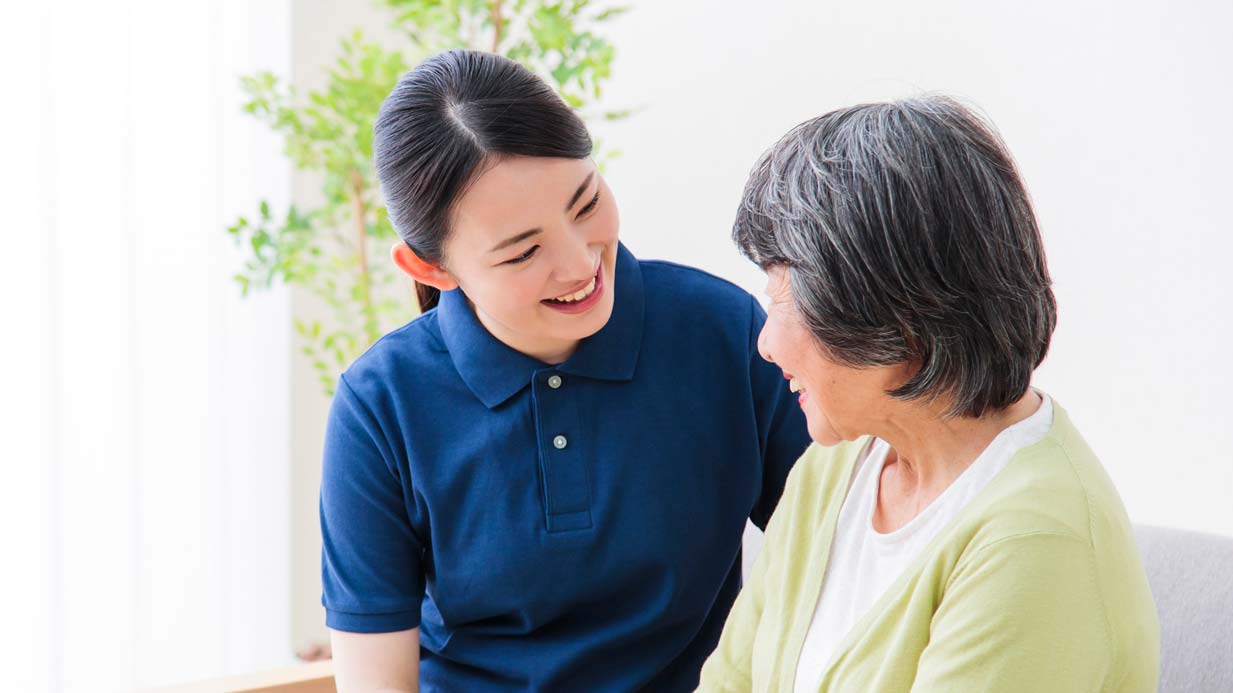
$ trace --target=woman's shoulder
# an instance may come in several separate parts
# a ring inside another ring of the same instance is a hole
[[[365,393],[373,388],[384,389],[404,378],[420,381],[429,373],[442,370],[434,367],[450,356],[443,343],[437,321],[437,310],[431,309],[381,337],[363,352],[343,373],[342,379],[358,393]]]
[[[651,299],[658,295],[670,294],[674,301],[688,303],[693,308],[713,308],[728,312],[734,308],[748,308],[753,298],[751,294],[730,281],[698,268],[663,260],[638,260],[646,292]]]
[[[979,496],[951,536],[945,551],[958,564],[995,562],[1012,553],[1034,550],[1045,560],[1052,556],[1059,574],[1088,581],[1100,600],[1100,610],[1112,634],[1138,633],[1148,639],[1157,627],[1150,592],[1129,516],[1109,475],[1071,420],[1067,412],[1055,403],[1054,425],[1044,440],[1021,451]]]
[[[1019,452],[962,516],[937,555],[955,571],[986,575],[1011,592],[1035,589],[1037,585],[1024,585],[1025,581],[1052,585],[1053,603],[1062,603],[1059,591],[1083,589],[1090,592],[1091,613],[1110,638],[1120,665],[1132,670],[1141,665],[1151,668],[1158,628],[1152,599],[1128,514],[1108,474],[1064,410],[1055,404],[1055,423],[1045,439]]]
[[[751,294],[733,283],[700,269],[661,260],[639,260],[645,304],[645,323],[652,333],[674,345],[706,344],[711,354],[722,353],[726,349],[743,360],[748,358],[764,320],[764,312]]]
[[[982,544],[995,542],[1014,535],[1046,532],[1071,536],[1091,545],[1132,541],[1131,529],[1123,503],[1105,469],[1063,408],[1055,404],[1053,425],[1044,439],[1020,451],[974,502],[969,521],[981,534],[973,539]]]

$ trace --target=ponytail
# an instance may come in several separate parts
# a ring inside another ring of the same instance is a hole
[[[439,289],[416,281],[414,284],[417,298],[421,312],[426,312],[436,307],[439,303],[441,293]]]

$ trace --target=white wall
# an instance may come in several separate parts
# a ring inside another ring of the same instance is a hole
[[[1036,381],[1068,409],[1111,473],[1134,521],[1233,534],[1233,375],[1228,356],[1233,337],[1233,283],[1225,267],[1233,252],[1233,226],[1224,207],[1233,186],[1233,88],[1233,43],[1227,41],[1233,6],[1226,2],[1077,2],[993,3],[981,0],[917,2],[716,2],[638,2],[610,33],[619,51],[607,102],[644,109],[627,122],[599,130],[625,153],[610,165],[608,177],[621,207],[623,239],[639,254],[696,264],[760,293],[763,279],[733,248],[727,236],[746,174],[759,154],[794,124],[840,106],[934,90],[952,93],[978,103],[999,127],[1021,167],[1043,227],[1059,305],[1059,323],[1052,350]]]
[[[233,277],[242,255],[223,231],[240,213],[253,213],[259,194],[280,209],[287,201],[287,174],[277,141],[241,112],[237,75],[261,68],[286,70],[288,5],[284,2],[123,0],[105,3],[76,0],[44,1],[7,5],[0,26],[0,137],[4,137],[0,184],[5,221],[0,286],[4,325],[0,362],[5,365],[4,395],[0,400],[0,590],[7,596],[6,625],[0,636],[6,691],[121,691],[290,663],[287,488],[288,296],[278,291],[242,300]]]

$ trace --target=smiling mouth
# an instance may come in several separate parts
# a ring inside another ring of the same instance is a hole
[[[584,300],[590,297],[595,291],[597,287],[597,277],[592,277],[588,284],[582,289],[570,294],[555,298],[547,299],[548,302],[562,304],[576,303]]]
[[[545,299],[542,302],[555,305],[569,305],[583,302],[594,295],[599,285],[599,281],[600,273],[603,265],[601,261],[590,281],[584,286],[576,291],[553,298]]]
[[[790,393],[801,393],[805,392],[805,388],[798,378],[792,374],[785,371],[783,375],[789,382]]]
[[[543,299],[540,303],[558,312],[571,315],[578,315],[590,312],[601,301],[602,297],[607,291],[606,281],[602,273],[602,263],[594,276],[582,287],[571,293],[552,299]]]

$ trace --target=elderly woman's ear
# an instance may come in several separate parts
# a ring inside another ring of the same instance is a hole
[[[906,360],[893,365],[893,374],[886,390],[889,393],[901,390],[919,376],[922,366],[922,362],[920,358],[914,356]]]

